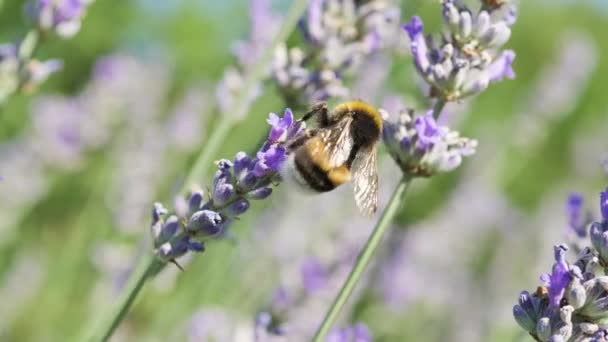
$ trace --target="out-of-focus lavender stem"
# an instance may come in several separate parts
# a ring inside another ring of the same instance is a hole
[[[102,322],[97,331],[88,341],[107,341],[124,318],[136,297],[142,288],[148,278],[157,272],[163,266],[161,261],[150,254],[149,256],[143,257],[141,261],[134,270],[119,300],[117,307],[118,309],[116,313],[104,320]]]
[[[413,178],[404,175],[394,191],[393,194],[376,226],[367,241],[363,249],[359,254],[357,259],[348,277],[327,313],[312,342],[323,342],[329,332],[333,327],[341,310],[354,290],[359,280],[363,274],[383,239],[394,218],[404,201],[404,197],[409,186]],[[437,119],[445,105],[444,101],[438,100],[433,109],[433,117]]]
[[[290,9],[283,22],[281,29],[273,40],[272,44],[268,47],[249,73],[238,97],[230,111],[229,115],[225,115],[221,116],[217,126],[211,133],[208,140],[187,177],[182,189],[182,193],[190,190],[192,186],[198,184],[197,180],[205,179],[207,167],[215,156],[229,132],[238,121],[236,118],[242,118],[250,105],[249,96],[256,85],[263,76],[264,71],[268,69],[275,51],[278,46],[287,39],[296,26],[299,20],[307,7],[308,1],[304,0],[294,0]]]

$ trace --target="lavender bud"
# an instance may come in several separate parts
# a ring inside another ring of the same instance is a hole
[[[252,169],[253,165],[253,159],[244,152],[238,152],[235,157],[234,161],[234,165],[233,167],[235,176],[239,180],[243,178],[242,174],[246,173]]]
[[[156,202],[153,207],[152,214],[152,224],[155,224],[161,220],[162,216],[166,215],[169,211],[161,204],[163,203]]]
[[[159,246],[170,240],[177,232],[180,226],[178,217],[171,215],[167,219],[163,224],[161,220],[152,226],[153,236],[155,246]]]
[[[214,211],[208,210],[201,210],[194,213],[190,219],[186,227],[188,231],[192,232],[198,236],[208,237],[212,237],[218,235],[222,230],[221,222],[222,224],[222,218],[220,214]]]
[[[529,331],[534,331],[536,326],[536,323],[520,305],[515,305],[513,308],[513,315],[516,321],[524,330]]]
[[[163,244],[157,249],[157,255],[160,259],[164,261],[168,261],[176,259],[182,256],[188,252],[189,248],[189,238],[185,236],[179,239],[170,241]]]
[[[205,248],[203,243],[198,241],[189,241],[188,246],[188,250],[195,252],[201,253],[204,252]]]
[[[203,199],[203,192],[199,190],[200,191],[193,191],[190,195],[189,199],[188,200],[188,206],[189,210],[191,213],[195,212],[201,208],[202,207]]]
[[[247,193],[247,197],[252,199],[261,200],[266,198],[272,194],[272,188],[268,187],[261,187],[263,188],[256,189]]]
[[[579,279],[575,278],[571,283],[568,291],[566,296],[568,303],[574,307],[574,309],[578,309],[582,307],[585,303],[587,298],[586,297],[586,292]]]
[[[538,337],[541,341],[548,341],[548,340],[551,336],[551,328],[550,321],[548,317],[542,317],[538,322],[536,328],[536,333]]]
[[[249,201],[243,198],[240,198],[223,210],[222,212],[229,216],[238,216],[244,213],[249,209],[250,205]]]
[[[226,178],[221,178],[216,181],[215,186],[213,192],[213,203],[217,206],[221,206],[230,200],[234,196],[236,192],[234,186],[231,184],[227,183]]]
[[[590,233],[591,241],[593,246],[599,253],[599,258],[604,261],[608,260],[608,234],[606,225],[605,221],[601,223],[597,222],[592,223],[590,229]]]

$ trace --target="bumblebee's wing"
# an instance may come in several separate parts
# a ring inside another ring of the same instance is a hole
[[[349,117],[341,120],[335,124],[327,128],[323,128],[319,130],[319,136],[323,143],[323,149],[322,153],[327,157],[328,167],[331,168],[342,166],[347,161],[353,146],[353,140],[350,127],[353,119]]]
[[[376,162],[377,158],[376,146],[373,145],[364,150],[359,151],[354,160],[351,168],[351,172],[353,176],[354,194],[356,203],[362,213],[369,216],[373,215],[377,211],[378,193],[378,179]]]

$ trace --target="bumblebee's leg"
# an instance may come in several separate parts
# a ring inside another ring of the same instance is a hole
[[[286,147],[289,151],[292,151],[305,144],[308,140],[316,135],[318,131],[317,129],[308,129],[301,136],[294,140],[288,143]]]
[[[318,116],[318,123],[320,127],[324,127],[329,125],[329,111],[326,102],[320,102],[314,105],[313,105],[309,112],[308,112],[301,118],[297,121],[306,121],[316,115]]]

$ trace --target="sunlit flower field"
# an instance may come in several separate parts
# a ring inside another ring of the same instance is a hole
[[[493,0],[138,0],[0,0],[0,341],[378,342],[437,341],[474,342],[608,342],[608,78],[608,5],[602,0],[551,1]]]

